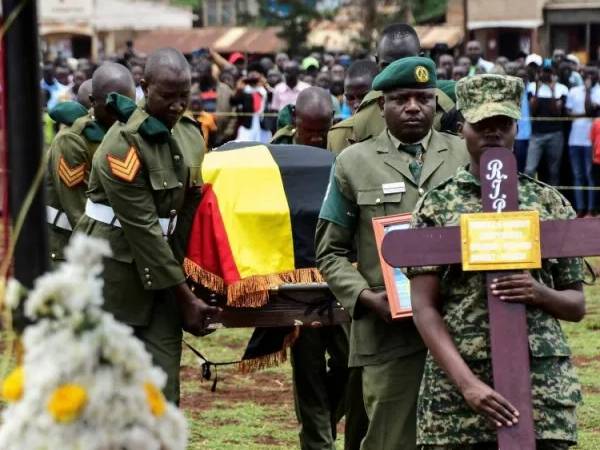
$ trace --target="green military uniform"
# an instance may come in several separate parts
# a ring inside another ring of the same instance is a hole
[[[358,449],[364,433],[366,418],[362,404],[362,396],[356,396],[356,382],[351,388],[352,379],[348,380],[348,332],[341,326],[319,328],[303,328],[291,351],[291,361],[293,369],[294,394],[296,415],[301,425],[300,434],[301,450],[324,450],[335,449],[336,425],[343,415],[346,414],[345,445],[346,450]],[[292,125],[286,125],[273,136],[271,144],[296,144],[296,128]],[[329,353],[329,361],[324,357]],[[345,392],[345,388],[352,389]]]
[[[402,146],[386,128],[376,137],[351,146],[338,156],[332,174],[328,193],[324,201],[317,226],[316,246],[318,267],[335,295],[352,317],[349,366],[361,368],[364,402],[370,422],[361,449],[415,449],[416,400],[425,357],[425,347],[412,321],[406,320],[388,324],[358,302],[358,297],[364,289],[385,289],[372,224],[374,217],[410,212],[425,192],[449,177],[468,160],[461,138],[433,130],[420,142],[423,164],[418,175],[413,174],[417,157]],[[405,58],[390,65],[379,76],[394,76],[399,66],[406,69],[395,80],[399,88],[404,83],[414,85],[415,65],[427,67],[431,78],[435,79],[435,67],[424,58]],[[357,265],[352,264],[355,249]],[[428,82],[422,85],[429,88],[432,83]]]
[[[282,128],[278,129],[276,133],[272,136],[271,143],[274,144],[292,144],[296,143],[295,141],[296,129],[293,124],[288,124]]]
[[[527,307],[527,318],[530,346],[534,417],[537,439],[576,442],[576,422],[575,409],[581,398],[579,385],[569,358],[570,350],[558,320],[538,308]],[[474,373],[488,385],[492,385],[489,328],[485,274],[481,272],[465,272],[457,265],[408,269],[408,276],[431,272],[438,273],[444,281],[441,285],[441,296],[444,300],[442,317],[459,352]],[[457,388],[428,354],[418,405],[418,440],[421,445],[470,444],[496,440],[496,430],[483,415],[478,414],[469,407]],[[460,214],[482,212],[479,181],[464,167],[450,180],[435,188],[425,196],[415,210],[413,221],[414,227],[459,225]],[[519,206],[521,210],[539,210],[541,220],[574,218],[575,214],[566,200],[554,189],[522,174],[519,178]],[[544,261],[542,269],[531,272],[536,279],[549,287],[560,288],[583,280],[582,262],[578,257]]]
[[[528,328],[534,423],[538,450],[561,450],[576,442],[576,407],[581,400],[580,387],[570,360],[570,350],[558,320],[540,308],[528,306],[526,312]],[[483,272],[463,272],[460,265],[408,268],[407,273],[409,277],[425,273],[437,273],[442,280],[439,297],[444,299],[441,315],[459,353],[475,375],[488,385],[493,385],[492,378],[486,280]],[[477,413],[470,408],[457,388],[428,354],[418,404],[418,442],[426,449],[455,449],[483,443],[487,448],[496,446],[496,430],[483,415]],[[456,86],[457,106],[468,123],[475,123],[494,116],[506,116],[515,120],[520,118],[520,103],[523,87],[521,79],[497,75],[483,75],[461,80]],[[482,212],[480,181],[465,168],[461,168],[454,177],[430,191],[416,207],[413,216],[413,227],[458,226],[461,214]],[[520,175],[518,187],[519,209],[538,211],[542,220],[575,218],[575,213],[567,201],[557,190],[524,175]],[[539,282],[551,288],[560,289],[583,281],[583,266],[581,258],[544,259],[541,269],[532,271],[532,276]]]
[[[341,121],[332,127],[328,134],[328,150],[338,154],[350,145],[378,135],[385,127],[385,123],[383,119],[379,105],[379,100],[384,94],[380,91],[371,90],[364,98],[355,114],[347,119]],[[434,129],[439,131],[443,114],[451,110],[454,106],[454,102],[443,90],[438,88],[436,91],[437,99],[437,109],[434,121]]]
[[[50,117],[64,127],[57,135],[49,149],[48,170],[46,178],[46,201],[50,258],[56,262],[64,260],[63,251],[70,238],[73,228],[84,213],[89,173],[91,169],[92,157],[104,136],[105,132],[83,106],[75,102],[65,102],[56,106],[50,113]]]
[[[184,282],[185,278],[181,264],[195,209],[199,201],[201,184],[201,165],[205,148],[199,125],[193,118],[184,115],[171,131],[144,110],[125,97],[113,93],[109,95],[109,103],[119,112],[121,123],[115,123],[107,133],[93,160],[85,213],[75,230],[110,241],[113,256],[105,260],[104,279],[105,309],[114,314],[117,319],[133,327],[137,336],[144,342],[155,363],[165,371],[168,377],[165,394],[170,401],[179,401],[179,368],[181,352],[181,320],[179,311],[171,288]]]

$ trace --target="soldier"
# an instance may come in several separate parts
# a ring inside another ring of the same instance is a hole
[[[376,63],[367,59],[355,61],[349,68],[344,81],[344,96],[351,110],[352,115],[356,114],[361,104],[370,91],[373,79],[377,74],[379,70]],[[354,122],[353,116],[339,122],[332,127],[328,135],[328,149],[333,150],[338,150],[337,153],[350,144],[347,139],[351,136]]]
[[[293,112],[293,123],[285,126],[279,130],[272,138],[271,143],[276,144],[299,144],[325,148],[327,143],[327,134],[331,125],[333,117],[333,107],[330,94],[324,89],[317,87],[311,87],[302,91],[298,96]]]
[[[105,260],[104,279],[104,307],[119,320],[133,327],[136,336],[144,342],[155,363],[166,372],[168,378],[164,393],[170,401],[178,402],[182,328],[196,335],[203,331],[206,314],[218,312],[195,296],[186,283],[181,263],[194,212],[199,200],[201,183],[201,166],[205,145],[197,122],[184,114],[189,102],[191,75],[188,63],[178,50],[166,48],[149,55],[141,83],[145,96],[145,107],[138,107],[128,98],[111,93],[110,103],[124,123],[116,123],[107,133],[93,160],[85,212],[76,229],[89,235],[106,239],[110,242],[113,255]]]
[[[114,91],[131,98],[135,97],[135,89],[132,76],[126,67],[115,63],[105,63],[96,70],[92,78],[93,87],[92,96],[94,111],[90,114],[81,104],[74,102],[65,102],[58,105],[50,114],[56,121],[66,126],[55,138],[49,150],[48,175],[46,179],[47,213],[50,255],[52,261],[62,261],[64,248],[70,238],[72,230],[84,212],[86,199],[85,192],[88,185],[88,179],[94,153],[102,140],[106,132],[116,120],[116,116],[106,108],[106,98],[109,93]],[[80,92],[84,90],[85,82],[80,88]]]
[[[91,78],[84,81],[79,88],[77,94],[77,102],[81,104],[85,108],[89,110],[92,106],[90,98],[92,94],[92,80]]]
[[[458,265],[409,269],[414,320],[429,350],[418,405],[418,441],[426,450],[497,450],[496,427],[516,425],[519,414],[509,402],[491,387],[491,364],[485,276],[481,273],[461,271]],[[490,288],[502,301],[527,304],[527,315],[535,428],[538,450],[565,450],[576,442],[576,422],[575,409],[581,398],[579,385],[569,357],[570,351],[558,320],[580,321],[586,311],[582,289],[582,261],[579,257],[543,261],[542,269],[498,278]],[[458,225],[461,213],[482,212],[478,161],[488,147],[513,148],[523,88],[522,79],[500,75],[481,75],[460,80],[457,85],[457,104],[465,119],[462,131],[470,156],[470,165],[460,169],[454,177],[430,191],[418,204],[413,215],[413,225],[417,227]],[[519,209],[539,210],[541,220],[575,218],[575,213],[564,197],[556,190],[531,178],[519,175]]]
[[[386,126],[381,116],[378,104],[382,96],[382,92],[370,91],[363,99],[356,113],[351,117],[340,122],[333,127],[330,133],[328,149],[337,154],[350,145],[378,135]],[[420,43],[417,33],[410,25],[399,23],[388,26],[384,29],[377,50],[378,64],[381,70],[395,60],[405,57],[418,55],[420,51]],[[435,129],[440,130],[441,116],[455,105],[442,91],[438,89],[437,94],[436,118],[434,124]]]
[[[432,130],[436,104],[436,71],[432,60],[420,57],[406,57],[392,63],[375,78],[372,89],[384,91],[380,102],[386,127],[378,136],[351,146],[338,156],[333,170],[328,193],[322,207],[316,233],[317,264],[332,291],[352,317],[349,366],[361,368],[364,403],[370,423],[361,447],[365,450],[376,449],[399,449],[408,450],[416,448],[416,400],[426,352],[422,341],[411,320],[392,322],[372,226],[372,217],[410,212],[419,198],[429,189],[449,177],[467,160],[463,142],[456,136]],[[352,265],[355,248],[357,265]]]
[[[335,450],[336,426],[339,417],[344,413],[345,405],[342,398],[347,376],[348,340],[344,329],[339,326],[319,328],[303,328],[291,351],[293,372],[295,408],[297,417],[301,425],[300,434],[300,446],[302,450]],[[289,125],[281,129],[274,137],[272,143],[279,144],[298,144],[326,148],[327,134],[333,118],[333,108],[330,94],[324,89],[317,87],[311,87],[302,91],[298,96],[295,108],[295,125]],[[354,430],[348,430],[346,440]],[[329,352],[329,362],[325,354]]]

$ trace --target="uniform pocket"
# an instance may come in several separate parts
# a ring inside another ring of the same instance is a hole
[[[178,188],[183,186],[183,182],[179,179],[177,175],[174,171],[174,169],[155,169],[149,171],[149,177],[152,189],[156,191],[173,189]]]
[[[362,215],[367,215],[372,218],[375,217],[385,216],[398,213],[400,212],[400,204],[402,200],[403,193],[396,193],[384,194],[383,189],[375,189],[371,190],[357,191],[357,203],[360,209]]]

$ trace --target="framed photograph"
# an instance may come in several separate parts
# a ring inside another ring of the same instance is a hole
[[[389,231],[409,228],[412,214],[408,213],[376,218],[373,219],[373,227],[383,275],[386,290],[390,307],[391,314],[393,319],[398,319],[412,317],[412,312],[410,296],[410,286],[409,281],[405,274],[400,269],[389,266],[382,257],[381,250],[382,242],[385,235]]]

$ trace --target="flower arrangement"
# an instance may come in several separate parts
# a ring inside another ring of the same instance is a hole
[[[0,391],[8,405],[3,412],[0,430],[0,448],[4,450],[76,450],[184,450],[187,442],[187,426],[183,414],[173,405],[167,403],[161,392],[166,378],[162,371],[152,366],[151,358],[130,328],[118,322],[109,314],[101,310],[102,299],[101,262],[111,252],[106,242],[76,234],[66,251],[67,261],[54,272],[46,274],[37,279],[34,288],[28,295],[16,281],[10,281],[7,291],[7,303],[13,308],[26,294],[25,315],[35,323],[27,328],[23,336],[24,360],[3,382]]]

